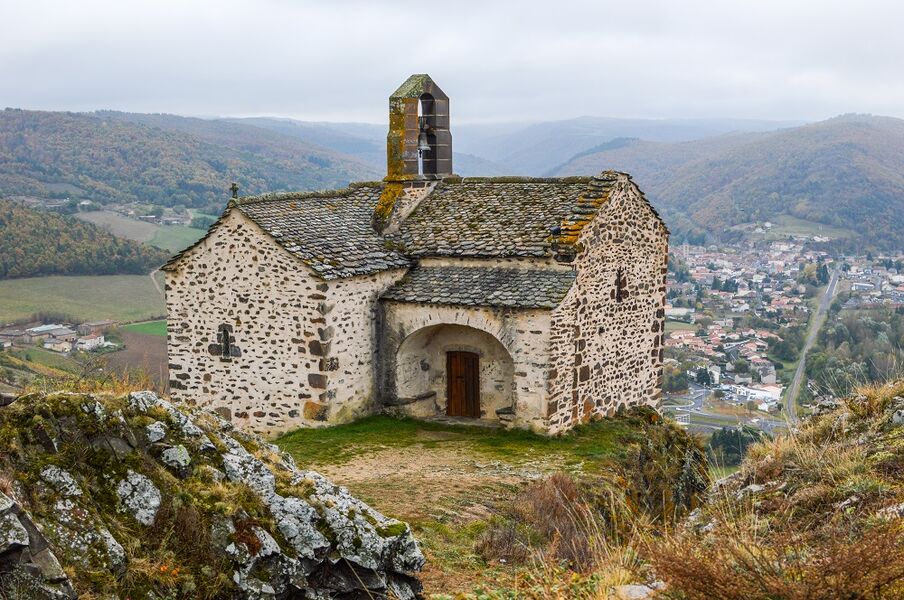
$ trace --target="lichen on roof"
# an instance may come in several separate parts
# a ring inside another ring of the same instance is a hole
[[[389,97],[393,99],[400,98],[407,98],[418,97],[424,93],[426,87],[433,82],[428,74],[413,74]]]
[[[238,210],[324,279],[343,278],[412,266],[417,258],[431,256],[483,258],[516,257],[552,257],[554,247],[576,246],[584,228],[608,202],[610,194],[618,183],[630,181],[630,175],[613,171],[606,171],[594,177],[446,177],[439,182],[392,234],[380,233],[406,183],[400,182],[358,182],[344,189],[313,192],[283,192],[240,198],[231,202],[228,210]],[[169,270],[188,251],[183,251],[164,267]],[[208,234],[220,225],[222,216]],[[662,222],[651,205],[653,216]]]

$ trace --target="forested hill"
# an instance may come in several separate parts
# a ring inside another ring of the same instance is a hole
[[[115,237],[92,224],[54,213],[32,210],[18,203],[0,199],[0,279],[5,279],[57,274],[74,275],[141,274],[149,272],[167,260],[169,252]]]
[[[582,153],[555,170],[556,175],[592,174],[608,168],[630,172],[656,206],[662,209],[676,233],[682,230],[677,223],[718,233],[735,224],[774,219],[782,214],[852,230],[867,244],[887,249],[904,248],[904,120],[875,116],[847,115],[818,123],[770,132],[721,136],[683,143],[660,143],[622,139]]]
[[[279,190],[338,188],[353,180],[372,179],[378,175],[372,167],[347,155],[314,146],[296,138],[249,125],[163,115],[134,115],[126,113],[69,113],[6,109],[0,113],[0,194],[58,198],[90,199],[105,204],[113,202],[138,202],[168,206],[179,204],[191,207],[221,209],[231,181],[239,181],[243,195]]]

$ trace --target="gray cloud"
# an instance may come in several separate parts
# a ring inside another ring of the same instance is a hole
[[[0,0],[0,105],[59,110],[91,110],[100,108],[202,115],[286,115],[305,119],[383,121],[387,96],[411,72],[429,72],[452,98],[454,117],[460,121],[553,119],[585,115],[633,117],[739,117],[813,120],[844,112],[867,112],[904,117],[904,37],[897,31],[904,20],[904,3],[878,0],[775,0],[602,1],[424,1],[162,0],[58,0]]]

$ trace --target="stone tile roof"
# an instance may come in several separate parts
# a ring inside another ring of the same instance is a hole
[[[410,266],[409,259],[387,246],[385,239],[375,232],[371,224],[372,215],[381,191],[380,186],[356,186],[335,194],[279,194],[274,197],[263,196],[251,201],[240,202],[238,208],[291,253],[307,264],[324,279],[348,277]]]
[[[287,250],[308,265],[324,279],[344,278],[411,266],[416,258],[427,256],[472,257],[551,257],[551,229],[559,228],[558,243],[562,246],[575,243],[582,229],[606,202],[611,189],[625,174],[608,171],[594,177],[541,178],[520,177],[478,178],[448,177],[442,180],[403,222],[396,233],[384,235],[376,232],[373,225],[374,211],[384,190],[383,182],[358,183],[338,191],[270,194],[240,199],[230,204],[249,217]],[[163,268],[170,269],[190,248],[174,256]]]
[[[240,199],[234,207],[252,220],[288,251],[310,267],[325,280],[361,275],[410,266],[411,261],[397,251],[387,247],[387,241],[374,231],[371,224],[372,214],[381,193],[380,184],[355,186],[334,192],[280,193]],[[173,264],[181,255],[177,255],[167,265]]]
[[[419,267],[409,271],[402,280],[383,294],[381,298],[403,302],[523,308],[553,308],[559,305],[575,280],[575,274],[571,271],[532,269],[473,267]]]
[[[606,200],[618,174],[612,173],[611,177],[535,178],[481,178],[447,179],[441,182],[404,222],[395,238],[410,256],[515,257],[541,257],[550,255],[550,229],[560,227],[566,239],[593,217]]]

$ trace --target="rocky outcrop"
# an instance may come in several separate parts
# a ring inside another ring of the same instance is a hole
[[[60,563],[44,537],[29,516],[19,505],[4,493],[0,491],[0,597],[15,597],[6,590],[16,590],[21,598],[75,598],[76,594]]]
[[[6,585],[29,585],[33,593],[24,597],[75,598],[76,592],[110,597],[159,597],[312,599],[349,598],[419,598],[421,587],[414,575],[425,563],[407,524],[384,516],[317,473],[299,469],[291,457],[257,437],[239,432],[216,414],[175,405],[148,391],[119,398],[66,393],[25,396],[0,410],[0,482],[11,481],[8,495],[0,493],[0,598]]]

